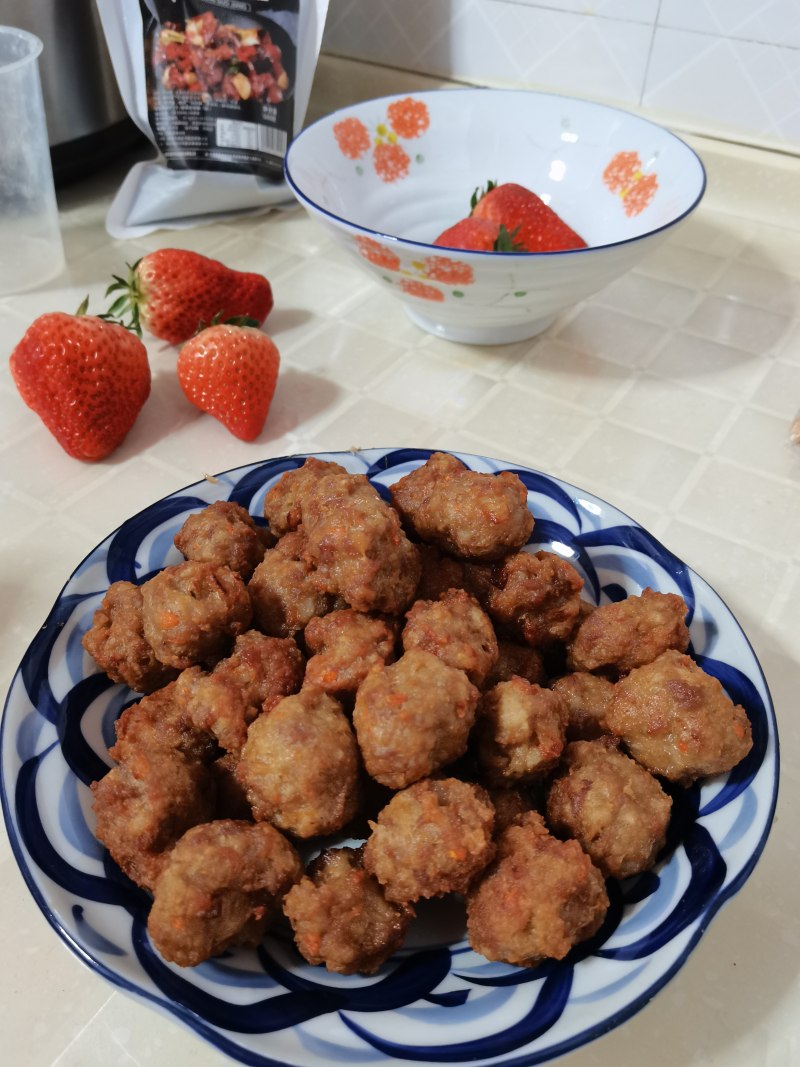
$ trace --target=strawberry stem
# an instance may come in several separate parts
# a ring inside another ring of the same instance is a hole
[[[485,189],[481,187],[477,187],[474,191],[471,197],[470,204],[471,212],[473,211],[481,199],[499,185],[496,181],[488,180]]]

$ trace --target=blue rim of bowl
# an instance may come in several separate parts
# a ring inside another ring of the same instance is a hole
[[[284,176],[297,201],[335,223],[368,236],[411,248],[426,249],[439,253],[447,251],[478,257],[496,257],[500,255],[518,260],[545,257],[586,255],[635,243],[652,237],[674,227],[694,211],[704,196],[707,185],[707,173],[700,155],[684,140],[666,127],[627,110],[579,97],[530,90],[500,89],[465,87],[392,94],[354,103],[319,118],[299,132],[290,143],[284,159]],[[294,146],[308,130],[342,116],[363,105],[399,99],[411,95],[416,99],[437,96],[442,93],[485,93],[487,92],[539,99],[561,100],[624,116],[661,132],[676,141],[693,156],[700,170],[701,179],[700,188],[692,203],[674,218],[658,227],[639,235],[608,243],[560,251],[526,252],[503,252],[468,250],[434,245],[401,237],[355,223],[323,207],[302,192],[292,176],[290,169],[290,159]]]
[[[766,697],[764,708],[769,722],[774,753],[774,780],[763,832],[742,869],[705,909],[692,936],[674,962],[645,990],[619,1010],[603,1020],[540,1052],[515,1056],[498,1062],[498,1067],[537,1067],[593,1042],[617,1028],[644,1008],[671,980],[683,966],[721,908],[739,892],[757,865],[770,834],[777,805],[780,782],[780,743],[774,706],[768,683],[751,641],[724,599],[694,568],[684,563],[688,570],[702,582],[718,600],[730,617],[750,651]],[[16,791],[9,792],[9,786],[17,783],[6,781],[3,762],[0,758],[0,804],[11,848],[24,882],[44,917],[68,948],[82,963],[128,995],[145,1001],[166,1016],[174,1019],[235,1061],[254,1067],[295,1067],[289,1063],[237,1044],[189,1007],[144,988],[135,981],[111,969],[75,940],[35,879],[17,834],[12,811],[12,799]],[[504,469],[525,469],[612,508],[636,528],[644,529],[639,522],[616,506],[572,483],[519,463],[497,459]],[[84,556],[64,583],[37,635],[46,627],[65,590],[91,556],[126,524],[146,514],[157,501],[153,501],[110,532]],[[270,463],[313,455],[320,458],[343,456],[342,451],[300,453],[239,465],[214,475],[221,481],[231,475]],[[0,753],[5,749],[9,702],[23,665],[37,642],[34,636],[12,678],[0,718]],[[390,455],[412,449],[384,447],[358,449],[364,453],[381,452],[380,462]],[[185,485],[160,499],[178,498],[200,482]],[[415,449],[423,461],[434,449]],[[654,545],[669,551],[658,539],[650,535]],[[472,455],[454,450],[454,455]]]

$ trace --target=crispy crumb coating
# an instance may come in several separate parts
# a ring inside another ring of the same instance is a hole
[[[481,787],[455,778],[427,778],[396,793],[372,825],[372,832],[364,847],[364,865],[382,885],[388,900],[407,902],[466,891],[474,878],[485,868],[494,855],[493,833],[495,813],[488,795]]]
[[[740,762],[752,748],[752,729],[744,708],[733,704],[718,680],[705,672],[690,657],[675,650],[668,650],[646,665],[633,670],[616,684],[606,715],[608,729],[623,741],[631,755],[652,773],[683,784],[689,784],[699,778],[727,772]]]
[[[621,675],[650,662],[669,648],[685,653],[689,644],[689,632],[684,620],[688,609],[684,600],[676,594],[656,592],[650,588],[645,588],[640,596],[631,595],[618,602],[599,606],[583,620],[570,641],[568,651],[568,661],[574,671],[593,671],[604,670]]]
[[[380,884],[363,866],[363,848],[342,847],[326,849],[312,862],[303,878],[291,888],[284,901],[283,909],[292,926],[296,946],[307,962],[313,965],[324,964],[327,970],[342,974],[375,974],[386,960],[401,947],[414,912],[410,905],[388,901]]]
[[[615,739],[606,737],[593,741],[577,741],[567,745],[561,771],[551,786],[547,800],[547,821],[558,836],[575,838],[606,877],[626,878],[651,868],[665,843],[672,801],[652,775],[620,750]]]
[[[257,946],[289,887],[302,875],[302,865],[296,850],[280,832],[268,824],[257,824],[235,820],[217,820],[193,828],[181,837],[170,854],[155,884],[153,904],[148,919],[148,934],[163,958],[184,967],[194,966],[234,945]]]
[[[549,834],[541,816],[534,811],[521,816],[499,836],[495,859],[467,895],[467,932],[470,946],[488,959],[526,967],[535,966],[546,959],[563,959],[574,945],[593,935],[601,926],[609,904],[603,877],[576,841],[561,841]]]
[[[377,781],[393,789],[400,789],[446,765],[465,753],[480,693],[469,681],[464,672],[449,666],[429,652],[413,649],[388,666],[374,668],[358,689],[353,716],[353,723],[366,770]]]
[[[392,499],[406,526],[421,540],[429,543],[452,555],[466,559],[487,560],[497,559],[521,547],[529,540],[535,522],[527,506],[527,490],[518,476],[510,472],[502,472],[496,475],[469,470],[458,458],[446,453],[434,453],[425,463],[391,486]]]

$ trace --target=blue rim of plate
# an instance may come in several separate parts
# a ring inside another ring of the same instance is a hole
[[[116,580],[143,581],[157,569],[181,558],[170,541],[188,513],[216,499],[235,499],[260,519],[265,491],[286,471],[304,463],[308,452],[238,467],[181,489],[131,517],[91,552],[71,576],[15,673],[0,725],[0,798],[12,848],[31,895],[62,940],[86,965],[122,989],[174,1017],[234,1060],[257,1067],[333,1063],[490,1063],[524,1067],[549,1061],[614,1029],[642,1008],[679,970],[721,906],[743,887],[764,848],[776,806],[779,775],[777,726],[767,684],[752,647],[728,608],[707,583],[627,515],[591,494],[531,468],[454,451],[473,470],[516,472],[527,486],[536,523],[530,547],[557,551],[582,571],[588,592],[603,603],[651,586],[683,595],[690,609],[691,654],[746,708],[753,725],[754,751],[728,775],[673,793],[675,813],[671,838],[656,871],[624,883],[608,882],[612,908],[601,930],[562,961],[525,969],[489,963],[470,951],[460,932],[450,937],[439,910],[421,920],[422,932],[374,978],[334,976],[304,964],[279,926],[257,951],[236,950],[186,973],[162,962],[145,935],[148,897],[124,877],[92,836],[88,782],[104,773],[115,718],[134,695],[99,674],[80,648],[80,638],[109,583]],[[366,475],[386,498],[389,485],[429,457],[427,449],[378,448],[314,454]]]
[[[487,93],[523,96],[533,99],[553,99],[601,111],[623,115],[642,126],[658,130],[685,148],[693,157],[700,170],[700,186],[691,204],[669,221],[641,234],[606,243],[556,251],[526,252],[504,252],[504,256],[513,259],[536,257],[575,256],[591,254],[644,240],[674,227],[693,212],[702,200],[707,187],[707,173],[701,157],[687,142],[667,128],[624,109],[573,96],[520,89],[492,89],[463,87],[421,91],[412,93],[416,100],[438,96],[444,93]],[[409,94],[391,94],[344,107],[317,119],[298,133],[289,144],[284,160],[284,177],[295,198],[313,211],[337,224],[369,236],[415,248],[433,250],[433,245],[387,233],[351,221],[320,205],[302,190],[291,173],[292,150],[302,139],[306,132],[319,125],[331,123],[365,105],[373,105],[401,98]],[[497,256],[494,251],[469,250],[469,255],[478,257]],[[465,252],[456,247],[443,250]]]

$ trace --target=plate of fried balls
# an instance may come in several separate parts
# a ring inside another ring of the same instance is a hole
[[[778,738],[769,691],[754,651],[732,613],[707,583],[636,522],[593,494],[528,467],[476,455],[412,448],[378,448],[270,459],[206,478],[152,504],[111,533],[74,571],[25,655],[9,690],[2,722],[2,802],[11,845],[28,888],[57,934],[93,971],[172,1016],[234,1060],[249,1064],[543,1063],[598,1038],[640,1010],[680,968],[720,907],[744,886],[769,836],[778,787]]]

